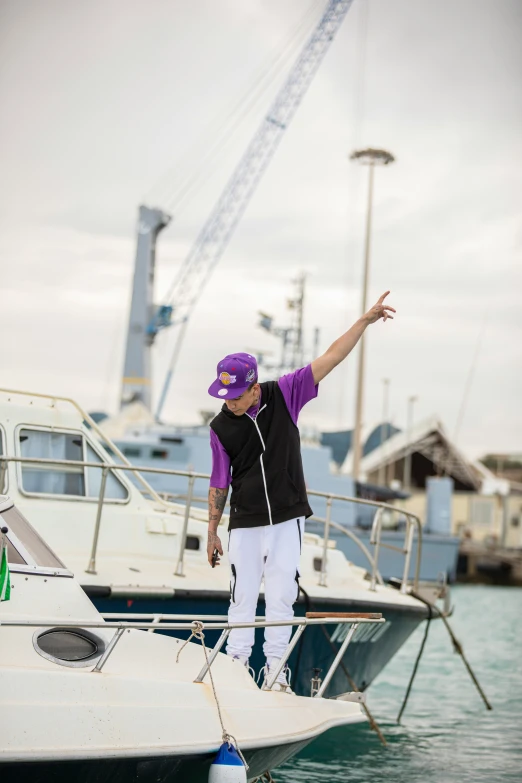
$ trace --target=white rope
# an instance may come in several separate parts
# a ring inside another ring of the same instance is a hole
[[[178,663],[180,654],[186,645],[190,642],[193,637],[200,640],[204,651],[206,661],[211,684],[217,708],[220,723],[222,731],[222,741],[234,746],[248,772],[249,766],[240,749],[237,741],[235,737],[227,732],[224,725],[221,709],[214,682],[211,667],[209,661],[207,649],[205,643],[203,630],[204,626],[201,621],[194,621],[192,624],[192,629],[190,637],[184,643],[179,650],[176,657],[176,663]]]

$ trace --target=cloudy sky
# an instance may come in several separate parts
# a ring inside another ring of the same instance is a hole
[[[274,339],[256,328],[257,309],[264,309],[285,325],[292,278],[301,270],[307,273],[305,322],[309,344],[314,326],[320,327],[323,350],[359,316],[367,171],[347,160],[352,149],[375,145],[392,151],[398,162],[376,172],[370,298],[389,288],[397,320],[373,326],[368,333],[365,423],[376,423],[382,407],[382,378],[391,378],[391,415],[397,426],[404,426],[408,396],[417,394],[416,419],[437,413],[452,435],[464,400],[465,406],[457,443],[472,456],[495,450],[520,451],[522,440],[522,258],[521,247],[522,167],[522,3],[512,0],[356,0],[195,310],[165,410],[166,419],[182,422],[198,421],[198,410],[213,406],[206,392],[219,357],[234,350],[279,350]],[[218,195],[285,76],[285,63],[327,4],[321,0],[0,0],[1,196],[2,386],[75,396],[87,409],[117,410],[134,258],[137,208],[143,201],[172,211],[173,221],[158,240],[157,301],[161,301]],[[306,409],[305,422],[329,429],[353,425],[355,355],[323,383],[319,398]],[[175,336],[164,332],[155,345],[155,388],[157,396]],[[232,119],[216,154],[209,155],[227,116]],[[187,178],[197,177],[190,199],[179,199]],[[280,69],[267,70],[280,57]]]

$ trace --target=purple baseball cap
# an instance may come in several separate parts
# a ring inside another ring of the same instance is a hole
[[[225,356],[217,365],[217,378],[211,385],[207,391],[210,395],[219,399],[236,398],[242,395],[252,383],[257,382],[258,376],[257,362],[254,356],[244,353],[237,353]]]

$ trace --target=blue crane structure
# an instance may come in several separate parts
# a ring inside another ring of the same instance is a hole
[[[156,411],[156,419],[160,417],[189,319],[205,285],[227,246],[263,174],[270,162],[287,128],[354,0],[328,0],[327,7],[313,32],[307,41],[275,99],[229,180],[209,217],[201,229],[172,286],[164,304],[159,307],[152,304],[152,287],[154,276],[156,238],[160,231],[168,224],[170,217],[161,210],[141,206],[131,308],[127,338],[121,405],[138,399],[151,409],[151,347],[159,331],[174,323],[180,327],[172,357]]]

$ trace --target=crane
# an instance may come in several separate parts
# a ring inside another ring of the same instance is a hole
[[[160,231],[168,224],[170,217],[160,210],[141,206],[133,291],[126,350],[122,395],[122,405],[137,398],[151,408],[150,371],[150,350],[159,331],[174,323],[180,326],[175,346],[156,410],[156,419],[160,418],[189,319],[209,277],[223,254],[255,190],[349,9],[354,0],[328,0],[324,13],[302,50],[271,106],[225,187],[210,215],[200,231],[188,255],[184,261],[163,305],[156,307],[152,304],[151,289],[154,273],[156,239]]]

